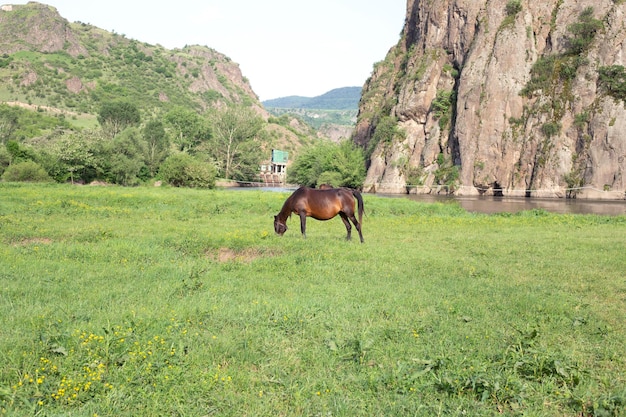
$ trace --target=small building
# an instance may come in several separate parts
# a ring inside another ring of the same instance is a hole
[[[272,149],[271,160],[267,163],[260,166],[260,173],[261,181],[267,185],[280,185],[285,184],[286,180],[288,157],[288,152],[280,150]]]

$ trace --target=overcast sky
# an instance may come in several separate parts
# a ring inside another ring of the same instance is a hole
[[[196,44],[208,46],[227,56],[240,65],[241,71],[262,101],[292,95],[317,96],[335,88],[351,86],[362,86],[372,72],[373,64],[384,59],[388,50],[398,42],[405,18],[406,0],[206,0],[202,1],[182,0],[171,1],[117,0],[100,1],[72,0],[38,0],[57,8],[61,16],[72,22],[79,21],[150,44],[159,44],[170,49]],[[0,0],[4,4],[26,4],[27,0],[20,1]]]

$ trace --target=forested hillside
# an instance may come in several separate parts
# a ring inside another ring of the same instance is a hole
[[[79,22],[70,23],[53,7],[35,2],[24,5],[4,5],[0,11],[0,174],[4,180],[31,179],[82,182],[101,181],[131,186],[156,177],[177,185],[210,186],[216,177],[254,181],[261,163],[270,156],[271,148],[278,147],[295,155],[299,148],[312,142],[316,135],[304,126],[294,126],[289,120],[270,118],[237,64],[228,57],[206,46],[192,46],[171,50],[158,45],[152,45]]]
[[[10,6],[10,10],[0,10],[0,98],[4,101],[16,101],[84,113],[95,113],[100,102],[124,98],[134,102],[143,110],[149,111],[156,107],[165,109],[180,106],[202,110],[219,103],[224,104],[260,105],[247,80],[242,75],[237,64],[219,52],[205,46],[187,46],[182,49],[169,50],[157,45],[151,45],[83,23],[71,23],[62,18],[53,7],[32,2],[24,6]]]

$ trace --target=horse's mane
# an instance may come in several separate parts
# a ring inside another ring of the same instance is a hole
[[[284,203],[278,216],[281,219],[285,219],[291,218],[294,200],[299,197],[301,193],[305,190],[306,187],[301,187],[293,193],[288,197]]]

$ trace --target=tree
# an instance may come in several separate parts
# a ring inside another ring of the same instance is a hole
[[[97,132],[86,130],[81,132],[70,135],[64,135],[57,139],[50,147],[49,152],[58,163],[58,166],[54,168],[60,172],[51,174],[59,181],[65,181],[68,177],[72,183],[77,180],[89,181],[99,167],[99,162],[95,155],[98,153],[95,149],[97,146],[98,139]],[[93,174],[86,174],[89,170]]]
[[[365,177],[365,160],[362,150],[358,148],[351,142],[346,140],[338,144],[328,141],[320,141],[300,154],[294,162],[288,174],[289,181],[308,186],[317,186],[324,183],[329,183],[334,186],[343,186],[357,188],[361,186]]]
[[[14,108],[7,105],[0,105],[0,144],[6,143],[10,139],[12,134],[18,126],[18,118],[19,120],[18,111]]]
[[[341,175],[341,182],[339,185],[348,187],[357,188],[362,186],[366,176],[365,159],[362,149],[358,147],[352,142],[348,140],[344,140],[339,145],[334,155],[333,161],[334,163],[334,170]]]
[[[111,139],[127,127],[139,125],[141,119],[139,110],[137,106],[129,102],[123,101],[105,102],[99,110],[97,119],[104,131],[108,134]]]
[[[235,173],[244,171],[252,165],[256,173],[262,156],[259,150],[258,136],[263,126],[263,119],[250,108],[237,107],[214,112],[209,116],[213,133],[211,152],[221,167],[223,178],[232,179]]]
[[[11,159],[11,158],[6,147],[4,147],[0,146],[0,175],[3,175],[2,174],[6,168],[10,165]]]
[[[191,110],[181,108],[177,108],[172,110],[165,115],[165,120],[172,132],[172,137],[173,143],[177,145],[177,149],[182,152],[187,151],[194,151],[199,144],[210,139],[211,133],[206,121],[201,118],[198,114]]]
[[[23,146],[15,140],[8,140],[5,146],[8,153],[10,157],[10,164],[31,160],[35,160],[36,158],[35,152],[31,147]]]
[[[107,147],[109,153],[108,162],[108,179],[114,183],[126,186],[136,185],[140,182],[142,169],[147,169],[143,159],[147,153],[147,148],[146,144],[137,128],[128,128],[115,137]]]
[[[321,141],[303,151],[294,161],[288,173],[288,181],[296,183],[301,185],[315,187],[318,183],[320,176],[325,172],[329,171],[332,164],[332,156],[335,146],[332,142],[326,141]]]
[[[151,176],[155,176],[159,166],[166,157],[168,152],[169,145],[169,141],[162,122],[158,120],[152,120],[147,123],[142,132],[144,138],[146,143],[146,164],[150,172]]]

